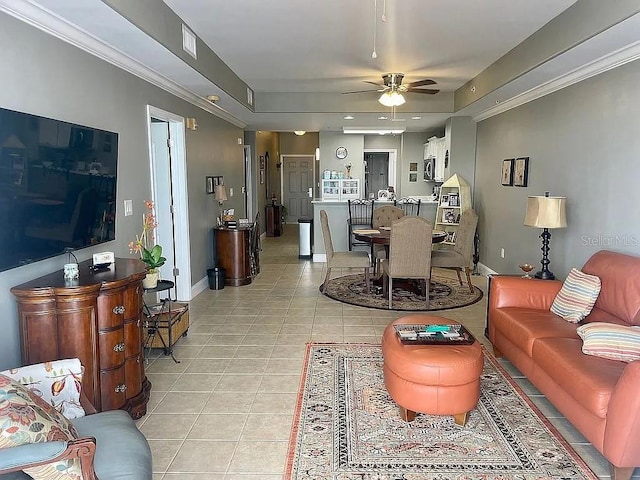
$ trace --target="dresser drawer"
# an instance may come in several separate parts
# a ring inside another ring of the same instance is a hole
[[[111,292],[108,294],[103,294],[99,295],[97,300],[98,306],[98,327],[100,330],[107,329],[111,329],[116,327],[122,325],[127,309],[124,301],[124,297],[122,291],[118,292]]]
[[[140,392],[142,383],[144,376],[144,363],[142,354],[135,357],[127,358],[125,364],[126,386],[127,386],[126,393],[126,398],[128,399],[137,396]]]
[[[101,369],[111,369],[123,365],[125,358],[125,351],[124,332],[123,328],[111,331],[99,333],[99,341],[98,345],[99,351],[99,364]]]
[[[126,394],[127,386],[125,382],[125,368],[123,365],[122,367],[114,370],[100,370],[100,377],[101,411],[124,408],[126,401]]]

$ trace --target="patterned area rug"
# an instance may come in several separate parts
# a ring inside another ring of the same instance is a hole
[[[431,280],[429,295],[429,308],[425,309],[425,299],[402,282],[394,282],[392,302],[393,310],[408,311],[433,311],[463,307],[477,302],[483,297],[483,292],[478,288],[474,286],[474,292],[470,293],[466,280],[462,286],[457,280],[438,276],[434,276]],[[365,307],[381,309],[388,309],[388,300],[387,295],[383,295],[381,286],[372,285],[371,294],[366,294],[364,274],[355,274],[339,277],[329,280],[325,295],[341,302]]]
[[[466,427],[456,426],[452,417],[418,414],[412,423],[400,420],[398,409],[386,391],[383,378],[381,349],[379,345],[309,344],[304,374],[292,432],[285,480],[469,480],[598,479],[556,431],[529,402],[495,360],[485,352],[485,365],[481,380],[481,396],[478,406],[471,412]]]

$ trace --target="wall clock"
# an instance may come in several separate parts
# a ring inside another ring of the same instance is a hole
[[[344,159],[347,157],[348,153],[346,147],[342,146],[336,149],[336,157],[339,159]]]

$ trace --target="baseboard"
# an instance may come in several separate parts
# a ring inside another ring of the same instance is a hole
[[[314,252],[313,257],[313,262],[316,263],[316,262],[321,263],[326,263],[326,254],[315,254]]]
[[[478,263],[477,267],[477,271],[479,275],[487,276],[490,275],[495,275],[499,273],[491,269],[487,266],[481,263]]]
[[[199,281],[191,287],[192,297],[193,298],[197,297],[196,296],[209,288],[208,283],[208,276],[205,276],[204,278]]]

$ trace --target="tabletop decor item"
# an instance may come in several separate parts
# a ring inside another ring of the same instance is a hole
[[[140,235],[136,235],[136,240],[129,243],[130,253],[135,253],[140,254],[141,260],[149,266],[148,272],[143,282],[143,287],[147,289],[156,287],[159,276],[158,268],[164,265],[166,258],[162,256],[162,246],[155,244],[155,237],[154,232],[158,225],[153,208],[154,208],[153,202],[148,200],[144,202],[148,211],[142,215],[142,231]]]
[[[518,265],[520,266],[518,267],[525,273],[522,278],[532,278],[529,274],[529,272],[533,270],[535,268],[533,265],[526,263]]]

